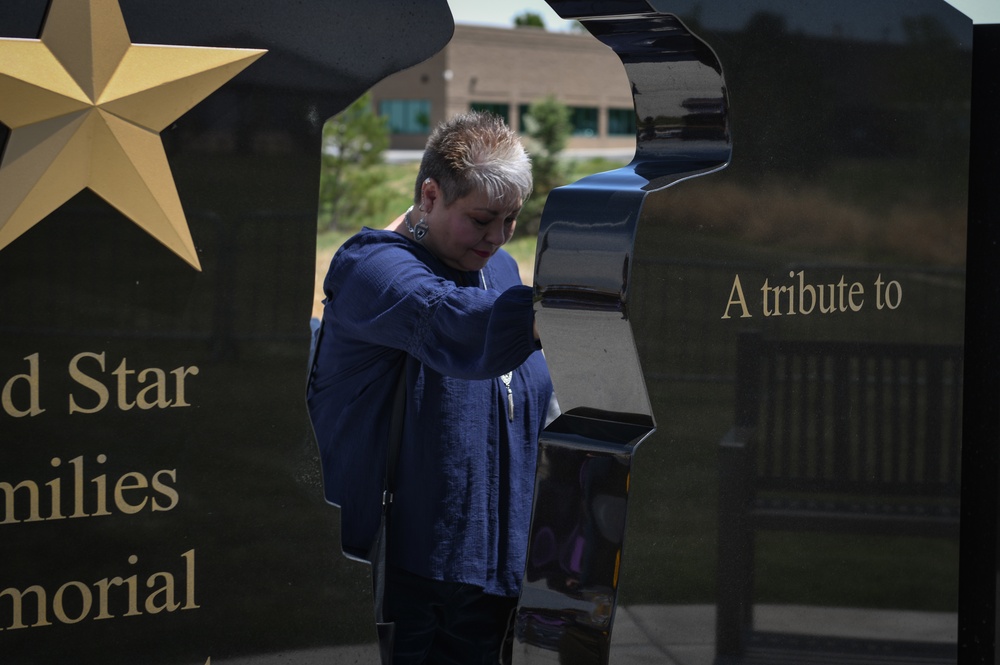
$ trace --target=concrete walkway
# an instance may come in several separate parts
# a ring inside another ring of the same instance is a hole
[[[712,665],[714,653],[715,611],[711,605],[685,605],[681,606],[622,606],[616,611],[610,665]],[[765,606],[755,607],[755,620],[757,629],[825,636],[874,637],[952,643],[957,642],[957,616],[951,613],[869,610],[804,606]],[[375,645],[351,645],[318,650],[237,659],[213,660],[210,665],[379,665]],[[559,665],[558,654],[553,651],[551,663]]]
[[[715,606],[696,605],[692,606],[643,606],[619,607],[616,614],[610,662],[615,665],[711,665],[714,659],[715,619]],[[758,630],[825,636],[875,638],[952,643],[957,642],[957,614],[942,613],[872,610],[807,606],[779,606],[757,605],[755,609],[755,625]]]

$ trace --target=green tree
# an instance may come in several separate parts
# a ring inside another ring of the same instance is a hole
[[[532,169],[534,184],[533,193],[522,209],[519,219],[519,228],[531,234],[537,234],[545,200],[551,190],[565,183],[566,176],[560,160],[560,154],[565,148],[572,130],[569,107],[550,96],[532,104],[529,108],[528,113],[522,120],[527,146],[532,158]]]
[[[321,206],[321,228],[326,229],[332,228],[349,229],[358,226],[357,219],[378,216],[387,199],[378,192],[384,178],[381,169],[383,154],[389,144],[389,131],[387,119],[379,116],[373,111],[370,93],[366,93],[326,123],[323,132],[323,150],[320,195]]]
[[[527,10],[514,18],[514,25],[517,27],[535,27],[545,29],[544,19],[538,14]]]

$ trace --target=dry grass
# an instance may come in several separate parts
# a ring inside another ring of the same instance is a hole
[[[885,210],[876,210],[839,199],[822,189],[774,184],[751,187],[731,182],[716,182],[706,179],[690,183],[684,195],[664,199],[661,213],[673,226],[731,238],[752,245],[793,250],[800,249],[868,257],[888,257],[936,265],[961,265],[965,255],[965,207],[946,208],[903,202]]]

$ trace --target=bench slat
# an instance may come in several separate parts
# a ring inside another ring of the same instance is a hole
[[[736,663],[802,664],[903,663],[935,665],[956,662],[955,644],[911,643],[887,640],[858,640],[765,633],[753,630],[753,593],[755,533],[760,530],[828,531],[864,534],[959,538],[962,354],[961,346],[765,340],[755,333],[742,335],[737,348],[736,411],[734,426],[719,444],[719,596],[716,637],[717,665]]]

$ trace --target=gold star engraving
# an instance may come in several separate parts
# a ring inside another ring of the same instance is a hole
[[[40,39],[0,39],[0,121],[11,130],[0,168],[0,250],[87,187],[198,270],[200,264],[159,135],[169,125],[265,53],[261,50],[142,45],[131,44],[118,0],[52,0]]]

